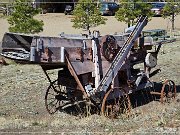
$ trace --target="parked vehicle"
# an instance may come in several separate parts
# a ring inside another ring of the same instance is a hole
[[[11,15],[14,11],[13,6],[8,6],[8,8],[1,6],[0,9],[0,13],[2,13],[4,15]]]
[[[166,30],[164,29],[151,29],[153,30],[148,30],[142,31],[143,37],[152,37],[153,41],[156,41],[154,42],[158,41],[161,42],[159,41],[163,42],[162,41],[170,42],[174,42],[176,39],[172,37],[171,37],[168,35]]]
[[[72,14],[73,8],[74,10],[73,6],[69,5],[66,5],[64,12],[65,15],[70,14]]]
[[[100,9],[101,15],[111,15],[109,16],[115,15],[115,12],[118,11],[119,7],[119,5],[114,2],[102,2],[104,3],[100,3]]]
[[[152,37],[154,41],[157,41],[159,39],[165,38],[167,34],[167,31],[163,29],[155,29],[151,30],[146,30],[142,32],[144,37]]]
[[[154,14],[154,16],[161,16],[162,15],[162,11],[166,3],[162,2],[158,2],[156,3],[152,3],[152,7],[151,10]]]
[[[0,14],[1,12],[4,16],[6,13],[6,8],[4,7],[0,7]]]

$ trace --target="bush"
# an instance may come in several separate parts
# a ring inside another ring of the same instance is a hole
[[[43,31],[43,27],[44,23],[41,21],[37,20],[33,18],[34,16],[40,13],[40,10],[38,9],[33,8],[30,3],[25,0],[16,0],[15,3],[14,7],[14,11],[8,20],[9,25],[10,24],[9,30],[10,32],[21,33],[25,33],[27,34],[32,33],[30,34],[38,33],[42,31]]]

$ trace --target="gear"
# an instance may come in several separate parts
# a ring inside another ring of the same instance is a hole
[[[111,61],[113,60],[117,53],[119,48],[117,44],[117,42],[115,38],[111,35],[107,35],[103,37],[102,36],[101,49],[102,55],[104,56],[106,60]]]

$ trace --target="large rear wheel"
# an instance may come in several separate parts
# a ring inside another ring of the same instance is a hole
[[[63,108],[66,104],[70,103],[70,101],[67,95],[66,88],[65,86],[59,85],[58,86],[58,82],[56,79],[55,81],[51,83],[46,92],[45,99],[45,105],[47,110],[50,114],[54,114],[57,111]]]

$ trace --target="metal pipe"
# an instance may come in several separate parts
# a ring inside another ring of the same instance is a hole
[[[60,53],[61,57],[60,58],[60,62],[65,62],[65,56],[64,51],[64,47],[61,47],[60,49]]]
[[[36,51],[36,47],[33,47],[33,45],[30,49],[30,61],[36,62],[35,61],[35,57]]]

